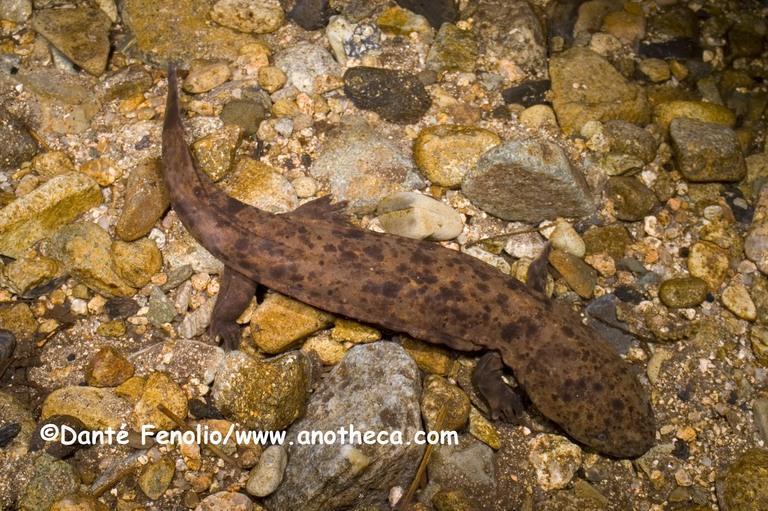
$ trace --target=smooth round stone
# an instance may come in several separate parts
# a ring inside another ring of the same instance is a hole
[[[306,198],[313,197],[317,191],[318,185],[317,181],[313,178],[308,176],[302,176],[292,181],[291,183],[296,193],[299,198]]]
[[[241,31],[262,34],[276,31],[284,22],[284,13],[278,0],[219,0],[211,10],[210,15],[213,20],[221,25]]]
[[[711,291],[717,291],[724,280],[728,270],[729,262],[727,254],[722,248],[710,242],[702,241],[696,243],[690,247],[687,263],[688,270],[692,276],[698,277],[707,282]]]
[[[558,125],[556,116],[554,110],[548,105],[541,104],[539,105],[533,105],[520,112],[519,119],[521,123],[531,129],[538,129],[546,127],[557,127]]]
[[[597,282],[597,275],[596,271],[581,259],[569,253],[557,249],[552,251],[549,257],[549,262],[563,277],[570,288],[583,298],[591,298],[594,293],[594,289]]]
[[[427,111],[431,105],[431,99],[423,85],[414,74],[398,70],[360,66],[347,69],[343,77],[345,94],[357,108],[373,111],[386,120],[394,123],[409,124],[416,123]]]
[[[560,249],[577,257],[582,258],[586,255],[586,246],[584,241],[569,222],[562,219],[558,219],[555,228],[549,237],[553,248]]]
[[[670,68],[664,59],[660,59],[651,58],[641,60],[639,64],[639,69],[651,82],[662,82],[668,80],[671,75]]]
[[[751,297],[747,288],[743,284],[736,283],[730,285],[724,289],[722,294],[721,299],[726,308],[740,318],[749,321],[754,321],[757,316],[757,312],[756,307]]]
[[[735,114],[722,105],[700,101],[675,100],[666,102],[660,103],[654,107],[654,121],[658,124],[666,131],[673,120],[680,117],[697,120],[703,122],[718,124],[733,127],[736,121]]]
[[[617,176],[609,179],[606,185],[605,194],[613,200],[617,218],[626,221],[638,221],[643,219],[656,206],[657,202],[656,198],[652,191],[637,178],[630,176]]]
[[[452,239],[458,236],[463,230],[463,225],[460,215],[449,206],[439,201],[415,192],[398,192],[385,198],[378,204],[377,212],[380,223],[386,232],[414,239],[430,239],[439,241]]]
[[[286,74],[279,68],[272,66],[266,66],[259,69],[258,74],[258,81],[260,86],[269,93],[273,93],[282,88],[285,84],[287,80]]]
[[[115,228],[115,234],[124,241],[132,241],[140,238],[149,233],[157,221],[168,208],[169,197],[162,178],[162,168],[158,159],[152,159],[138,165],[128,174],[124,205]]]
[[[659,298],[666,306],[674,308],[687,308],[694,307],[702,303],[706,298],[709,289],[707,284],[704,280],[694,277],[683,277],[681,278],[675,278],[663,281],[659,289]]]
[[[258,130],[260,123],[269,115],[263,104],[255,100],[243,99],[241,100],[233,100],[224,105],[219,117],[225,125],[235,125],[240,127],[246,136],[254,135]]]
[[[427,430],[436,430],[439,425],[441,430],[461,430],[467,423],[471,407],[469,398],[464,391],[441,376],[429,375],[424,382],[424,389],[421,401],[421,409]],[[437,421],[444,405],[446,409],[444,420],[440,425]]]
[[[288,460],[286,449],[279,445],[272,445],[264,450],[260,458],[257,466],[251,471],[246,485],[246,489],[248,493],[257,497],[264,497],[274,492],[282,481],[283,476]]]
[[[241,493],[222,491],[208,496],[204,499],[195,507],[195,511],[254,511],[254,504],[248,496]]]
[[[148,238],[143,238],[134,242],[129,243],[117,240],[112,243],[112,251],[114,268],[120,277],[133,287],[140,288],[149,283],[152,276],[159,272],[162,268],[162,255],[154,241]]]
[[[183,88],[187,93],[197,94],[209,91],[222,84],[228,80],[231,76],[231,71],[229,67],[226,63],[218,62],[216,63],[207,63],[200,65],[193,65],[183,84]]]
[[[147,464],[143,469],[137,480],[138,484],[142,491],[149,499],[156,500],[160,498],[168,488],[175,473],[175,465],[173,460],[169,457],[161,457],[158,461]]]
[[[47,396],[42,406],[41,421],[56,415],[67,415],[77,418],[90,429],[103,429],[110,427],[117,430],[130,414],[130,404],[118,396],[113,389],[77,386],[59,388]]]
[[[501,140],[497,134],[488,130],[471,126],[451,125],[438,125],[428,127],[422,130],[414,143],[413,153],[416,164],[431,182],[449,188],[456,188],[460,186],[464,177],[477,162],[481,155],[491,148],[499,144]]]

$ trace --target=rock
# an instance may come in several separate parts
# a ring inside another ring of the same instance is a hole
[[[452,354],[439,346],[427,343],[408,337],[401,337],[401,344],[408,354],[416,363],[419,368],[427,373],[445,376],[450,375],[454,362]]]
[[[289,18],[293,20],[300,26],[306,30],[317,30],[324,27],[327,23],[333,11],[329,6],[329,0],[297,0],[293,8],[289,14]]]
[[[423,493],[428,494],[431,488],[440,488],[462,491],[473,500],[480,500],[481,495],[496,495],[498,485],[495,464],[495,458],[493,450],[486,445],[467,435],[461,435],[457,445],[447,444],[435,446],[428,468],[429,484]]]
[[[196,506],[194,511],[254,511],[254,505],[250,498],[244,494],[224,491],[209,495]]]
[[[563,131],[569,135],[577,133],[585,123],[591,120],[607,121],[612,120],[622,120],[643,125],[650,120],[650,111],[646,95],[642,88],[629,82],[604,58],[588,49],[575,47],[555,56],[550,61],[549,69],[552,82],[552,103]]]
[[[174,231],[173,235],[163,251],[163,254],[166,266],[170,268],[177,268],[187,266],[197,273],[217,274],[222,272],[224,267],[223,263],[217,259],[201,245],[184,229],[180,227]]]
[[[423,38],[431,37],[433,30],[427,19],[423,16],[416,14],[409,10],[398,7],[391,7],[383,12],[377,19],[377,23],[383,32],[394,35],[408,36],[412,33],[417,33]]]
[[[700,278],[708,284],[711,291],[716,292],[724,281],[729,267],[729,260],[726,252],[721,248],[713,243],[705,241],[700,241],[690,247],[687,262],[689,272],[692,276]]]
[[[72,495],[66,496],[58,500],[50,507],[49,511],[108,511],[108,507],[93,496],[82,494]]]
[[[227,175],[231,168],[235,153],[242,138],[242,129],[236,124],[228,124],[208,135],[192,143],[192,149],[199,167],[212,181],[217,182]]]
[[[719,506],[724,511],[734,511],[752,509],[760,509],[768,506],[768,486],[766,476],[768,472],[768,449],[752,448],[739,455],[717,478],[716,487]]]
[[[215,299],[210,299],[190,313],[186,315],[179,325],[177,330],[180,337],[188,340],[203,334],[211,323],[213,311],[215,304]]]
[[[147,375],[157,371],[168,374],[174,381],[184,385],[207,385],[211,384],[224,359],[224,352],[221,348],[206,343],[189,340],[180,339],[166,341],[154,344],[142,350],[132,353],[129,357],[130,362],[135,366],[137,375]]]
[[[744,243],[744,251],[747,257],[754,262],[763,273],[768,273],[768,187],[763,187],[758,200],[755,212],[750,229]]]
[[[168,207],[169,203],[168,193],[163,182],[161,165],[159,159],[152,159],[139,164],[128,175],[125,194],[124,205],[116,224],[115,229],[116,235],[124,241],[133,241],[147,235]]]
[[[88,385],[94,387],[115,387],[123,383],[134,374],[134,367],[122,354],[113,347],[107,346],[98,351],[90,360],[85,371],[85,380]]]
[[[721,105],[700,101],[696,101],[675,100],[660,103],[654,107],[653,119],[656,124],[660,125],[663,131],[667,132],[672,121],[678,118],[683,118],[696,120],[702,122],[721,125],[732,128],[735,124],[736,118],[732,111]]]
[[[474,509],[473,504],[461,491],[454,490],[452,491],[443,490],[435,494],[432,498],[432,502],[437,511],[471,511]]]
[[[727,127],[685,118],[679,118],[672,121],[670,125],[670,135],[676,163],[678,169],[688,181],[696,182],[741,181],[746,175],[746,166],[739,142],[734,131]]]
[[[19,511],[48,511],[53,503],[66,495],[74,493],[79,489],[80,480],[74,468],[66,462],[55,458],[47,454],[42,454],[34,460],[32,476],[22,491],[18,504]]]
[[[202,62],[192,66],[182,85],[183,90],[192,94],[197,94],[209,91],[225,83],[231,76],[231,71],[228,65],[222,62]],[[214,7],[214,11],[223,2],[218,2]]]
[[[367,23],[362,23],[354,24],[342,16],[333,16],[328,24],[326,31],[326,36],[336,59],[341,64],[346,64],[348,57],[359,58],[366,54],[380,49],[381,33],[377,26]]]
[[[674,308],[687,308],[696,307],[704,301],[709,291],[709,287],[705,281],[696,277],[681,277],[667,280],[661,283],[659,290],[659,298],[666,306]]]
[[[415,13],[424,16],[434,28],[439,28],[445,23],[452,23],[458,20],[459,12],[455,0],[396,0],[398,5]]]
[[[671,76],[670,67],[663,59],[648,58],[641,60],[638,67],[639,71],[651,81],[657,83],[667,81]]]
[[[270,509],[300,509],[309,511],[386,502],[389,489],[394,486],[406,487],[423,449],[417,445],[389,445],[361,443],[340,446],[336,444],[303,445],[294,441],[304,431],[338,431],[339,425],[352,425],[356,431],[399,431],[406,440],[420,429],[419,397],[420,391],[420,377],[416,365],[398,345],[387,341],[354,346],[325,379],[312,395],[306,415],[289,428],[289,461],[282,484],[265,502]]]
[[[428,127],[422,130],[414,143],[413,151],[416,164],[429,180],[438,185],[450,188],[456,188],[460,186],[464,177],[477,163],[482,154],[502,141],[495,132],[471,126],[451,125],[438,125]]]
[[[616,260],[622,259],[625,255],[627,246],[631,244],[633,240],[624,226],[618,224],[608,225],[609,226],[595,227],[591,228],[584,233],[583,237],[586,247],[586,254],[590,255],[604,253]]]
[[[30,193],[14,201],[0,210],[0,254],[16,258],[21,257],[26,249],[41,239],[50,236],[60,227],[70,222],[91,208],[100,204],[103,199],[97,183],[87,176],[77,173],[69,173],[51,179]]]
[[[645,36],[645,17],[641,14],[636,14],[622,10],[610,12],[603,18],[602,31],[610,34],[616,37],[626,44],[634,44]]]
[[[258,34],[270,33],[276,31],[284,22],[284,13],[278,0],[259,0],[255,1],[241,0],[220,0],[214,4],[210,12],[211,19],[220,24],[244,32],[252,32]]]
[[[57,261],[47,257],[42,256],[33,251],[28,253],[8,264],[4,266],[3,272],[5,279],[5,284],[18,295],[25,295],[33,289],[48,283],[56,277],[60,271],[60,266]]]
[[[310,337],[301,347],[301,351],[308,353],[311,352],[317,357],[322,365],[329,366],[338,364],[343,358],[349,348],[339,341],[334,339],[326,332],[321,332]]]
[[[110,297],[117,296],[132,296],[135,292],[133,287],[118,275],[112,260],[113,243],[108,233],[96,224],[88,222],[81,222],[61,228],[51,239],[47,255],[57,260],[75,277],[87,286],[97,292]]]
[[[0,4],[0,19],[21,23],[25,22],[31,16],[33,8],[32,1],[30,0],[15,0],[11,1],[7,1]]]
[[[179,3],[175,0],[127,0],[121,3],[121,18],[135,37],[135,49],[149,61],[165,65],[169,62],[188,62],[194,59],[221,59],[232,62],[238,57],[238,49],[255,41],[252,36],[224,27],[211,24],[208,17],[212,4],[207,0],[191,0]]]
[[[348,202],[348,212],[356,214],[371,213],[381,199],[395,192],[412,190],[421,187],[421,181],[408,153],[400,142],[381,136],[381,132],[364,122],[353,119],[330,133],[320,148],[310,170],[311,176],[323,183],[327,184],[335,200]]]
[[[336,318],[334,327],[331,332],[331,336],[334,340],[350,342],[356,344],[373,342],[381,339],[381,333],[375,328],[342,318]]]
[[[417,122],[431,106],[431,100],[423,85],[416,76],[404,71],[359,66],[347,69],[344,75],[344,92],[357,108],[373,111],[386,120],[394,123],[409,124]]]
[[[498,432],[491,422],[473,407],[471,407],[469,415],[469,433],[474,437],[495,450],[499,450],[501,447],[501,438]]]
[[[608,146],[613,162],[612,167],[625,171],[635,168],[640,168],[645,164],[651,163],[655,158],[659,144],[650,132],[626,121],[608,121],[603,125],[602,134]],[[627,162],[631,158],[634,162]]]
[[[441,26],[426,58],[426,68],[436,72],[451,71],[458,71],[472,73],[477,65],[478,53],[477,43],[474,34],[469,30],[461,30],[449,22]]]
[[[533,105],[520,112],[519,117],[519,121],[525,126],[532,130],[549,129],[557,128],[558,126],[556,116],[553,109],[548,105]]]
[[[154,241],[148,238],[144,238],[130,243],[117,240],[112,243],[112,256],[115,270],[120,277],[131,286],[135,288],[141,288],[150,282],[151,277],[159,272],[162,268],[162,256]]]
[[[425,378],[421,404],[421,410],[427,431],[443,430],[461,430],[466,425],[470,411],[470,402],[468,396],[457,386],[448,382],[445,378],[435,375],[429,375]],[[445,407],[445,415],[443,421],[439,426],[437,422],[443,407]]]
[[[562,436],[550,434],[540,434],[530,441],[529,445],[531,449],[529,456],[529,460],[535,469],[538,483],[545,490],[561,489],[568,485],[575,473],[581,467],[582,457],[581,449]]]
[[[561,250],[582,259],[586,253],[586,246],[584,241],[570,223],[562,219],[558,219],[555,224],[555,227],[550,236],[550,241],[553,248]]]
[[[113,389],[79,386],[70,386],[55,390],[48,395],[42,405],[41,421],[57,415],[66,415],[74,417],[79,420],[90,429],[105,429],[109,427],[117,430],[130,414],[131,408],[130,404],[118,396]]]
[[[594,203],[584,177],[572,168],[564,152],[559,146],[547,141],[523,140],[505,142],[487,151],[480,159],[476,167],[469,171],[462,184],[462,190],[473,203],[491,214],[506,220],[517,220],[532,223],[559,217],[576,217],[587,216],[594,208]]]
[[[121,168],[116,165],[115,162],[108,158],[97,158],[99,159],[90,160],[84,163],[80,168],[80,172],[85,174],[94,179],[100,186],[105,187],[110,186],[116,180],[121,177],[123,172]]]
[[[65,151],[49,151],[36,155],[32,160],[32,169],[44,182],[53,177],[75,171],[74,165],[71,159]]]
[[[158,410],[157,406],[161,404],[182,420],[186,418],[188,410],[187,397],[184,391],[168,374],[161,372],[152,372],[147,378],[138,401],[134,405],[131,420],[132,426],[139,432],[144,425],[151,425],[158,430],[174,429],[176,426],[173,420]],[[125,420],[125,416],[121,416],[121,420]]]
[[[177,314],[176,308],[172,302],[158,286],[152,286],[150,293],[148,305],[147,318],[152,325],[161,328],[164,324],[169,323],[174,320]]]
[[[463,224],[460,215],[448,205],[416,192],[398,192],[382,199],[377,208],[377,215],[383,229],[389,233],[415,239],[429,239],[437,241],[449,240],[457,237],[463,231]]]
[[[294,209],[299,205],[295,190],[289,181],[275,169],[267,164],[250,158],[244,158],[239,160],[230,176],[222,183],[222,187],[233,197],[256,208],[273,213],[285,213]]]
[[[132,64],[110,73],[105,76],[100,84],[101,98],[103,102],[107,102],[117,99],[127,99],[147,91],[153,84],[153,79],[141,64]]]
[[[35,420],[29,410],[17,399],[8,393],[0,392],[0,414],[4,428],[14,424],[16,431],[13,438],[5,437],[1,449],[6,454],[13,457],[22,456],[28,452],[28,446],[36,428]]]
[[[567,283],[577,294],[583,298],[591,298],[594,292],[594,288],[597,282],[597,276],[596,271],[579,258],[571,254],[558,250],[554,250],[550,253],[549,260],[550,264],[560,273]]]
[[[304,413],[313,370],[310,358],[302,352],[291,352],[267,361],[258,360],[240,351],[233,351],[227,354],[214,382],[212,394],[216,406],[224,416],[250,429],[278,430],[286,428]]]
[[[259,69],[258,74],[258,81],[260,86],[270,94],[280,90],[287,83],[287,77],[281,69],[273,66],[264,66]]]
[[[498,71],[503,71],[504,66],[509,64],[533,75],[541,75],[546,68],[547,53],[545,33],[540,20],[530,3],[524,0],[477,0],[462,13],[463,18],[471,16],[474,20],[476,33],[481,44],[481,52],[490,62],[497,61]]]
[[[173,478],[175,471],[175,465],[173,459],[167,456],[162,456],[157,461],[153,461],[145,465],[137,479],[138,485],[144,494],[151,500],[156,500],[160,498],[168,488]]]
[[[322,80],[339,77],[341,73],[340,67],[327,50],[317,45],[309,43],[299,43],[277,53],[274,57],[274,66],[279,68],[287,75],[286,87],[292,86],[308,94],[323,92],[323,88],[320,84]]]
[[[16,302],[0,306],[0,328],[10,332],[19,340],[29,340],[37,330],[37,322],[28,304]]]
[[[753,321],[757,318],[757,312],[756,307],[751,297],[747,288],[743,285],[738,283],[734,283],[726,287],[723,291],[721,298],[723,305],[735,315],[744,320]]]
[[[612,200],[615,210],[616,217],[625,221],[637,221],[641,220],[652,211],[657,204],[657,200],[653,192],[638,179],[632,176],[617,176],[609,178],[605,188],[605,195]]]
[[[79,7],[72,9],[47,9],[36,11],[32,21],[32,27],[75,64],[94,76],[99,76],[105,71],[110,50],[109,33],[111,21],[107,15],[100,9],[94,8]]]
[[[220,114],[220,117],[225,126],[234,126],[239,127],[244,136],[251,136],[256,134],[261,123],[268,116],[268,112],[264,105],[259,101],[248,99],[238,99],[232,100],[225,104]]]
[[[273,445],[266,448],[259,459],[258,465],[250,473],[246,486],[248,493],[257,497],[265,497],[273,493],[279,486],[282,481],[284,472],[288,461],[286,450],[280,445]]]
[[[22,122],[13,116],[4,108],[0,107],[0,171],[14,170],[22,163],[31,159],[37,153],[38,147],[36,142]]]
[[[295,300],[276,293],[269,293],[263,302],[256,308],[251,319],[252,338],[255,345],[262,351],[272,354],[280,353],[289,349],[297,342],[313,333],[326,327],[332,323],[332,316]]]

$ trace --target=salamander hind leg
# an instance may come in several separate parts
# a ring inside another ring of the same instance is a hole
[[[521,415],[524,408],[520,395],[503,381],[502,374],[504,365],[499,354],[495,352],[488,352],[479,360],[472,377],[473,383],[478,391],[486,401],[491,411],[491,417],[495,420],[501,419],[506,422],[517,422]]]
[[[220,338],[222,346],[227,351],[239,348],[240,339],[240,328],[236,321],[249,304],[255,293],[257,284],[245,276],[226,266],[220,281],[220,291],[214,306],[209,332],[213,338]]]

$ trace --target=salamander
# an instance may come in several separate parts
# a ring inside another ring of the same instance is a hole
[[[532,265],[528,286],[476,258],[429,241],[415,240],[362,229],[345,221],[342,203],[333,204],[328,197],[315,199],[286,214],[270,214],[228,196],[198,169],[187,145],[179,105],[176,72],[171,67],[162,141],[163,174],[173,210],[190,234],[225,265],[209,331],[229,349],[237,348],[241,333],[235,321],[253,297],[258,284],[338,316],[347,317],[462,352],[484,352],[472,377],[478,390],[488,403],[494,418],[512,420],[521,410],[518,395],[500,379],[504,369],[510,370],[535,407],[577,441],[609,456],[635,458],[653,446],[655,435],[654,417],[648,394],[626,362],[570,308],[544,296],[540,275],[547,270],[545,256]]]

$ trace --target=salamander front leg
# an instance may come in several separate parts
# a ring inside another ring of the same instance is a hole
[[[220,291],[214,306],[209,332],[213,338],[219,337],[223,348],[227,351],[237,349],[240,341],[240,328],[236,321],[249,304],[255,293],[258,284],[229,267],[225,267],[220,280]]]
[[[500,419],[506,422],[516,422],[521,415],[524,408],[520,395],[502,380],[502,374],[504,366],[500,355],[495,352],[488,352],[479,359],[471,380],[478,391],[486,401],[491,411],[491,418],[495,420]]]

